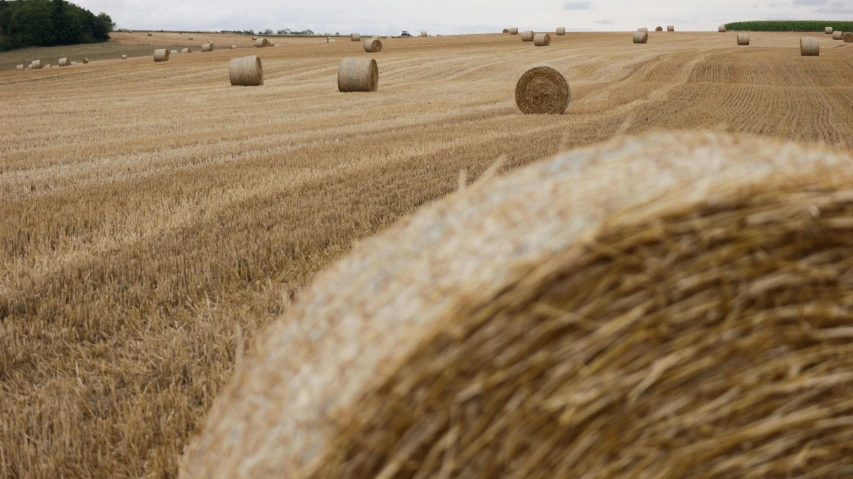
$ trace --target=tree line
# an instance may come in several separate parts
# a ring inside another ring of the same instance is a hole
[[[116,27],[110,16],[103,12],[98,15],[65,0],[0,0],[0,51],[33,46],[49,46],[104,42],[110,40],[110,32]]]

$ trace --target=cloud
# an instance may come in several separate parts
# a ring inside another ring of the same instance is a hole
[[[591,1],[566,1],[563,5],[563,10],[589,10],[593,8]]]
[[[853,7],[848,3],[834,2],[816,10],[817,13],[842,14],[853,14]]]
[[[607,25],[611,25],[615,23],[613,20],[606,19],[602,19],[595,22],[597,24]]]
[[[827,0],[794,0],[793,5],[796,6],[816,6],[825,5],[827,2]]]

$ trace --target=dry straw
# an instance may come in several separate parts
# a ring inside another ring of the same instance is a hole
[[[70,62],[68,58],[67,57],[65,58],[60,58],[58,61],[58,66],[61,67],[65,67],[70,66]]]
[[[351,41],[356,42],[361,40],[361,37],[359,33],[353,33],[350,35]]]
[[[338,78],[338,88],[340,92],[375,92],[378,88],[379,78],[379,74],[377,62],[373,59],[367,58],[345,58],[339,63]]]
[[[801,56],[819,56],[820,50],[820,43],[818,39],[814,37],[804,37],[800,39],[800,44]]]
[[[633,38],[633,43],[638,44],[643,44],[647,43],[648,39],[648,33],[639,31],[634,33]]]
[[[192,52],[191,48],[185,48],[181,50],[181,53],[190,53]]]
[[[169,60],[171,52],[167,49],[156,49],[153,54],[154,62],[165,62]]]
[[[229,62],[229,75],[232,86],[262,86],[264,83],[264,78],[262,60],[257,56],[254,55],[245,57],[233,59]]]
[[[512,35],[516,35],[520,32],[518,32],[518,28],[510,28],[509,31],[510,34]]]
[[[534,38],[535,35],[533,31],[525,31],[521,33],[521,38],[523,42],[532,42]]]
[[[268,47],[271,45],[270,44],[269,40],[265,38],[260,38],[262,39],[257,39],[255,42],[255,47],[260,48]]]
[[[558,27],[556,30],[556,35],[560,36],[564,36],[566,32],[566,31],[565,27]]]
[[[89,63],[89,59],[87,58],[83,58],[82,62],[85,64],[88,64]]]
[[[826,27],[825,28],[825,34],[832,34],[833,32],[833,27],[828,26]]]
[[[571,90],[568,80],[562,72],[548,65],[539,65],[526,70],[520,77],[515,88],[515,102],[523,114],[562,114],[567,108],[571,100]]]
[[[749,34],[745,33],[739,33],[737,36],[737,45],[747,45],[747,47],[750,43],[750,39]]]
[[[667,27],[667,31],[670,32],[674,32],[675,30],[675,29],[674,25],[668,25]]]
[[[842,40],[843,38],[844,32],[838,31],[834,31],[832,35],[832,39],[835,40]]]
[[[378,53],[382,51],[383,47],[382,42],[377,38],[371,38],[364,41],[364,50],[369,53]]]
[[[434,203],[361,244],[302,290],[296,303],[260,337],[255,350],[239,364],[208,415],[202,434],[191,444],[181,466],[183,478],[321,477],[382,478],[476,477],[717,478],[848,477],[853,463],[849,445],[853,431],[853,312],[849,282],[853,253],[852,158],[848,153],[751,137],[698,132],[616,139],[604,145],[570,152],[501,177],[487,179]]]
[[[718,32],[722,33],[726,33],[727,29],[726,25],[720,25],[718,28]]]
[[[534,36],[534,45],[538,47],[541,46],[549,46],[551,43],[551,38],[549,34],[545,33],[539,33]]]
[[[214,47],[214,44],[212,43],[206,43],[202,45],[201,52],[212,52]]]
[[[853,32],[845,32],[842,38],[844,42],[847,43],[853,43]]]

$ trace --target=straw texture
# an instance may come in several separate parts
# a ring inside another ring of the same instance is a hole
[[[674,25],[668,25],[667,27],[667,31],[670,32],[674,32],[675,30],[675,29]]]
[[[166,49],[156,49],[153,54],[154,62],[165,62],[169,60],[171,54],[170,50]]]
[[[264,83],[264,77],[262,61],[258,56],[253,55],[245,57],[233,59],[229,62],[229,71],[230,81],[232,86],[262,86]]]
[[[270,44],[269,40],[265,38],[260,38],[262,39],[257,39],[255,42],[255,47],[260,48],[268,47],[271,45]]]
[[[549,34],[545,33],[538,33],[540,34],[535,34],[534,39],[534,45],[538,47],[541,46],[550,46],[551,42],[551,38]]]
[[[378,65],[374,59],[366,58],[343,58],[339,65],[338,76],[338,88],[340,92],[373,92],[378,89],[379,77]]]
[[[838,31],[834,31],[832,35],[832,39],[835,40],[842,40],[844,32]]]
[[[59,67],[63,67],[70,66],[70,62],[68,58],[67,57],[65,58],[60,58],[58,61],[58,65]]]
[[[214,403],[201,436],[194,441],[182,463],[183,478],[319,477],[386,478],[526,477],[681,478],[846,477],[853,466],[850,441],[853,436],[853,311],[850,286],[853,233],[853,159],[846,153],[749,137],[702,132],[657,134],[644,138],[621,138],[597,147],[571,152],[505,176],[479,183],[432,205],[360,245],[301,292],[298,300],[267,332]]]
[[[548,65],[539,65],[529,69],[522,74],[517,83],[515,93],[515,98],[518,108],[525,114],[562,114],[568,106],[571,100],[571,89],[567,78],[557,69]]]
[[[565,27],[558,27],[556,30],[556,35],[561,36],[565,35],[566,31]]]
[[[383,47],[382,42],[377,38],[371,38],[364,41],[364,50],[369,53],[377,53],[382,51]]]
[[[718,28],[718,32],[722,33],[726,33],[727,29],[726,25],[720,25]]]
[[[509,32],[511,35],[515,35],[518,34],[518,28],[511,28],[510,27]]]
[[[633,43],[638,44],[643,44],[647,43],[648,39],[648,33],[639,31],[634,33],[633,38]]]
[[[737,45],[747,45],[747,47],[750,43],[750,39],[749,34],[743,33],[739,33],[737,36]]]
[[[801,56],[819,56],[820,50],[820,43],[818,39],[813,37],[804,37],[800,39],[800,44]]]
[[[827,26],[826,28],[825,26],[825,34],[832,34],[833,32],[833,27],[831,27]]]
[[[350,37],[352,42],[360,41],[361,39],[361,37],[359,33],[352,33]]]
[[[853,43],[853,32],[845,32],[842,38],[844,42],[847,43]]]
[[[185,48],[181,50],[181,53],[190,53],[192,52],[191,48]]]
[[[214,44],[212,43],[206,43],[202,45],[201,52],[212,52],[214,47]]]
[[[534,39],[535,35],[533,31],[525,31],[521,33],[521,38],[523,42],[532,42]]]

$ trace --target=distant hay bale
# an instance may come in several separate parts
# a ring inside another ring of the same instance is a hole
[[[351,41],[356,42],[361,40],[361,35],[358,33],[353,33],[350,35]]]
[[[255,47],[257,48],[261,48],[267,47],[271,46],[269,40],[265,38],[260,38],[262,39],[257,39],[255,42]]]
[[[538,33],[540,34],[535,34],[534,39],[534,45],[538,47],[541,46],[549,46],[551,42],[551,38],[549,34],[545,33]]]
[[[32,69],[42,69],[44,66],[41,60],[35,60],[31,62],[31,65]]]
[[[510,28],[509,31],[510,34],[512,35],[516,35],[520,32],[518,32],[518,28]]]
[[[819,56],[820,50],[820,43],[818,39],[814,37],[804,37],[800,39],[800,44],[801,56]]]
[[[421,37],[427,37],[429,36],[427,32],[425,31],[421,31],[420,36]]]
[[[667,31],[670,32],[674,32],[675,30],[675,29],[674,25],[668,25],[667,27]]]
[[[152,35],[151,31],[150,33],[149,31],[147,34],[148,37],[151,37]]]
[[[840,31],[834,31],[832,35],[832,39],[835,40],[843,40],[843,38],[844,32]]]
[[[505,34],[509,34],[509,29],[503,29],[502,33]]]
[[[338,87],[340,92],[373,92],[378,89],[379,79],[379,74],[377,62],[373,59],[367,58],[345,58],[339,63],[338,78]]]
[[[87,58],[83,58],[82,62],[85,64],[88,64],[89,63],[89,59]]]
[[[255,36],[253,36],[251,37],[253,41],[257,40],[257,37]]]
[[[61,67],[65,67],[70,66],[70,62],[68,58],[67,57],[65,58],[60,58],[58,61],[58,66]]]
[[[189,36],[188,38],[189,40],[193,40],[193,36]]]
[[[233,49],[237,49],[238,48],[237,45],[231,45],[230,49],[231,47],[232,51]]]
[[[725,33],[727,32],[727,28],[726,25],[720,25],[718,28],[718,32],[721,33]]]
[[[28,64],[30,65],[27,65],[27,69],[31,69],[33,68],[32,64]]]
[[[156,49],[153,54],[154,62],[164,62],[169,60],[171,52],[167,49]]]
[[[563,154],[479,183],[427,205],[373,237],[360,242],[301,289],[295,302],[259,336],[251,356],[234,370],[180,463],[182,479],[278,477],[319,478],[708,478],[847,477],[850,471],[851,361],[849,258],[853,257],[850,200],[853,158],[848,152],[748,136],[697,132],[674,132],[624,138]]]
[[[750,39],[749,34],[745,33],[739,33],[737,36],[737,45],[746,46],[750,45]]]
[[[254,55],[245,57],[233,59],[229,62],[229,75],[232,86],[262,86],[264,83],[264,75],[262,61],[258,56]]]
[[[535,39],[534,38],[535,35],[533,31],[525,31],[521,33],[521,38],[523,42],[531,42]]]
[[[170,50],[170,54],[173,55],[177,54],[180,52],[177,50]]]
[[[555,68],[548,65],[539,65],[526,70],[517,81],[515,92],[515,100],[518,107],[524,114],[562,114],[567,108],[571,100],[571,90],[568,80],[565,75]]]
[[[123,60],[127,60],[128,58],[128,56],[126,55],[122,55],[121,58]]]
[[[71,63],[70,61],[70,65],[73,66],[77,64],[77,63],[72,61]]]
[[[49,69],[51,68],[51,64],[46,64],[45,63],[44,68]]]
[[[191,48],[185,48],[181,50],[182,55],[183,54],[192,53],[192,52]]]
[[[18,64],[20,65],[16,65],[16,70],[23,71],[24,69],[24,65],[22,64]]]
[[[633,38],[633,43],[638,44],[646,44],[648,40],[648,33],[639,31],[634,33]]]
[[[844,42],[847,43],[853,43],[853,32],[845,32],[842,38]]]
[[[375,38],[371,38],[364,41],[364,50],[369,53],[378,53],[382,51],[383,47],[382,43],[379,39]]]
[[[214,44],[212,43],[206,43],[202,45],[201,52],[212,52],[214,47]]]
[[[561,36],[565,35],[566,31],[565,27],[558,27],[556,30],[556,35]]]
[[[825,28],[825,34],[832,34],[834,30],[833,31],[833,27],[828,26],[826,27]]]
[[[660,26],[657,26],[655,29],[656,32],[662,32],[663,30],[664,29]]]

